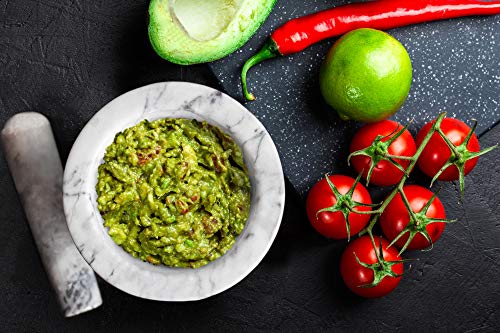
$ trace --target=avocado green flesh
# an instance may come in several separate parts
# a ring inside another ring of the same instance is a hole
[[[186,65],[214,61],[226,56],[240,48],[255,32],[267,17],[277,0],[151,0],[149,8],[149,26],[148,30],[150,41],[154,49],[161,57],[174,63]]]
[[[240,149],[233,140],[219,129],[204,122],[185,119],[162,119],[151,122],[144,121],[116,135],[114,142],[106,150],[103,163],[98,167],[98,181],[96,186],[98,207],[111,238],[126,251],[134,256],[150,263],[178,267],[200,267],[220,257],[232,247],[245,225],[250,210],[250,182]]]

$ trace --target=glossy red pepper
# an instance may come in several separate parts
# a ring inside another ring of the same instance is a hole
[[[299,52],[319,41],[346,33],[352,30],[360,28],[369,28],[385,30],[408,25],[431,21],[447,19],[465,16],[500,14],[500,1],[457,0],[380,0],[368,2],[348,4],[291,20],[274,31],[261,50],[247,61],[243,67],[241,75],[243,91],[247,100],[255,100],[254,96],[248,92],[246,81],[247,72],[253,66],[267,59]]]

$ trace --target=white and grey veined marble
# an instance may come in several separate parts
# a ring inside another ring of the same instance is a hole
[[[6,158],[39,252],[50,282],[56,292],[59,303],[65,315],[69,317],[91,310],[102,304],[101,297],[94,273],[78,252],[69,233],[63,210],[63,199],[62,192],[63,170],[58,152],[49,121],[42,114],[30,112],[15,115],[6,124],[2,132],[2,140]]]
[[[78,249],[96,272],[109,283],[126,292],[143,298],[166,301],[188,301],[202,299],[224,291],[239,282],[257,266],[269,249],[278,231],[283,213],[285,196],[284,178],[280,161],[274,144],[265,128],[248,110],[227,95],[205,86],[183,82],[168,82],[154,84],[131,91],[115,99],[98,112],[85,127],[74,144],[67,163],[64,175],[64,206],[69,228]],[[97,169],[102,160],[106,147],[113,142],[115,134],[145,119],[152,120],[166,117],[178,117],[205,120],[229,133],[241,148],[249,171],[252,190],[251,211],[245,228],[233,248],[222,257],[201,268],[195,269],[172,268],[151,265],[133,257],[113,242],[109,236],[97,208],[95,187],[97,180]]]

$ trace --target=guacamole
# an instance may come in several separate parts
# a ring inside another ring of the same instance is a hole
[[[230,137],[219,129],[206,123],[188,119],[162,119],[151,122],[144,121],[117,134],[113,142],[106,150],[103,163],[98,167],[98,181],[96,186],[98,207],[111,238],[126,251],[134,256],[150,263],[178,267],[200,267],[220,257],[232,247],[245,225],[250,210],[250,182],[240,149]]]

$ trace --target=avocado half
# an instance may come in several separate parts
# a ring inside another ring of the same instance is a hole
[[[148,32],[150,41],[154,49],[162,58],[177,64],[186,65],[213,61],[225,57],[238,49],[247,42],[268,16],[277,0],[151,0],[149,7],[149,23]]]

